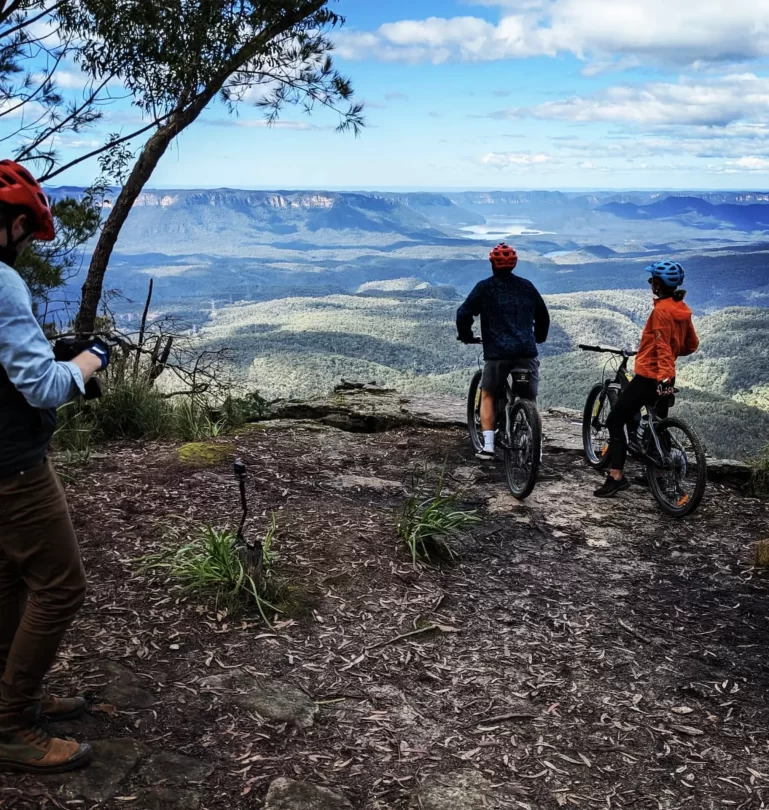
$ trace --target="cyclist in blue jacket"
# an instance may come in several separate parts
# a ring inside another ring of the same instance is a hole
[[[518,261],[517,253],[512,247],[502,243],[491,251],[490,258],[493,276],[479,282],[458,310],[456,320],[458,339],[465,343],[480,342],[473,335],[474,318],[480,315],[482,339],[485,361],[482,380],[481,424],[485,444],[477,456],[481,460],[495,459],[494,444],[495,400],[504,388],[507,377],[513,368],[523,368],[531,373],[531,389],[527,397],[536,401],[539,379],[539,365],[537,344],[546,343],[551,319],[546,305],[533,283],[513,274]]]

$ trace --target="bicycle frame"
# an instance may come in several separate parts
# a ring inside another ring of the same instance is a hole
[[[664,468],[663,460],[664,462],[665,451],[661,444],[659,435],[656,428],[661,420],[657,413],[657,409],[663,399],[659,399],[654,405],[645,408],[648,421],[643,443],[639,448],[641,452],[637,457],[642,460],[651,464],[658,469]],[[652,440],[658,455],[656,459],[649,451],[650,440]],[[678,391],[678,389],[674,389],[674,393]]]

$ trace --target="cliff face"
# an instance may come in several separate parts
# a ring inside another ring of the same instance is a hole
[[[67,690],[88,684],[101,710],[70,732],[95,741],[112,756],[108,780],[98,767],[62,784],[65,796],[138,796],[137,807],[172,806],[177,792],[189,808],[265,807],[271,810],[466,810],[584,806],[584,797],[607,808],[621,795],[624,806],[696,807],[706,810],[763,796],[767,782],[763,743],[769,718],[766,618],[769,581],[750,567],[751,543],[766,533],[768,506],[715,482],[692,520],[676,522],[665,517],[640,487],[608,503],[590,497],[599,479],[578,456],[578,435],[569,413],[546,413],[544,466],[536,490],[524,504],[508,495],[501,468],[476,464],[468,445],[460,402],[357,390],[312,403],[283,403],[278,418],[216,441],[230,457],[207,468],[185,466],[175,445],[112,446],[96,468],[72,469],[71,499],[91,581],[88,604],[69,639],[57,685]],[[179,593],[166,578],[139,571],[135,559],[167,544],[169,530],[238,523],[238,496],[230,462],[236,453],[249,465],[250,533],[264,533],[272,512],[277,520],[277,570],[293,584],[296,605],[267,628],[254,616],[232,615],[213,599]],[[480,518],[452,565],[415,567],[397,539],[396,526],[408,495],[433,491],[439,480]],[[0,775],[17,807],[38,807],[12,776]]]

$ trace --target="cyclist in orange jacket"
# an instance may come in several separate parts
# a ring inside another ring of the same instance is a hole
[[[677,357],[693,354],[700,344],[692,322],[692,311],[683,301],[686,291],[679,289],[685,278],[684,268],[677,262],[663,261],[647,266],[654,302],[654,308],[645,326],[635,364],[635,376],[621,396],[607,419],[610,441],[611,470],[604,484],[594,492],[595,497],[610,498],[631,486],[623,472],[627,455],[626,426],[634,431],[634,420],[641,407],[655,404],[660,397],[671,394],[675,382]],[[658,410],[659,417],[666,418],[668,408],[663,405]]]

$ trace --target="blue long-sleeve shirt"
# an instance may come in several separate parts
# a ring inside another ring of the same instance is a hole
[[[51,347],[34,315],[30,290],[17,272],[4,264],[0,264],[0,365],[4,370],[10,382],[33,409],[50,409],[59,407],[85,391],[83,376],[77,365],[71,362],[56,362]]]
[[[542,297],[531,282],[512,273],[496,273],[491,277],[480,281],[457,311],[456,325],[459,337],[464,339],[472,337],[473,318],[480,315],[485,360],[503,360],[517,358],[533,358],[538,356],[537,344],[547,340],[550,323],[549,313]]]

